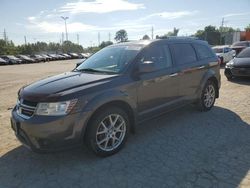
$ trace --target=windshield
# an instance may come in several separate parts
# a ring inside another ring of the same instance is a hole
[[[243,50],[237,55],[237,58],[250,58],[250,48],[247,48]]]
[[[223,48],[213,48],[213,51],[216,53],[223,53]]]
[[[111,47],[107,47],[93,55],[84,61],[76,70],[80,71],[85,69],[86,70],[95,70],[99,72],[118,73],[120,73],[128,64],[137,55],[141,48],[141,46],[115,46]]]

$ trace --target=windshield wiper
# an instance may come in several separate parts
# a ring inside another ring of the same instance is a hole
[[[76,71],[85,72],[94,72],[107,74],[111,74],[113,72],[104,71],[90,68],[85,68],[81,69],[75,69]]]
[[[95,69],[89,68],[85,68],[83,69],[76,69],[77,71],[86,72],[84,71],[89,72],[103,72]]]

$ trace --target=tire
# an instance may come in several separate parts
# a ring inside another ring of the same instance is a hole
[[[199,100],[197,104],[198,109],[201,111],[207,111],[211,110],[211,109],[214,105],[216,98],[217,87],[216,86],[214,82],[210,80],[208,80],[205,85],[203,89]]]
[[[228,81],[231,81],[233,78],[233,76],[231,75],[227,75],[226,77]]]
[[[117,107],[109,107],[104,109],[103,109],[93,116],[90,121],[87,128],[85,136],[85,142],[88,148],[93,151],[97,155],[103,157],[109,156],[114,154],[124,147],[126,141],[128,136],[130,124],[128,116],[126,112],[121,109]]]

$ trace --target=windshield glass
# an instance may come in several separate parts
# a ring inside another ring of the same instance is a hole
[[[213,48],[213,51],[216,53],[223,53],[223,48]]]
[[[237,55],[237,58],[250,58],[250,48],[247,48],[243,50]]]
[[[127,46],[123,45],[125,46],[119,46],[107,47],[93,55],[84,61],[76,70],[80,71],[85,69],[86,70],[90,69],[95,70],[101,72],[116,73],[120,73],[128,64],[137,55],[141,48],[141,46]]]

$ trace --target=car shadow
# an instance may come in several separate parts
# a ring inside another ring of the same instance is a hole
[[[250,77],[235,77],[237,78],[233,78],[233,79],[229,81],[236,84],[245,85],[250,85]]]
[[[14,149],[1,156],[0,161],[0,187],[93,187],[186,187],[220,187],[235,188],[245,181],[245,177],[250,169],[250,125],[245,122],[235,113],[227,109],[216,106],[211,111],[204,113],[198,112],[191,106],[187,106],[183,108],[161,116],[138,125],[135,135],[131,135],[125,148],[115,155],[105,158],[100,158],[95,156],[85,148],[81,149],[75,149],[57,153],[41,154],[34,153],[21,146]]]

